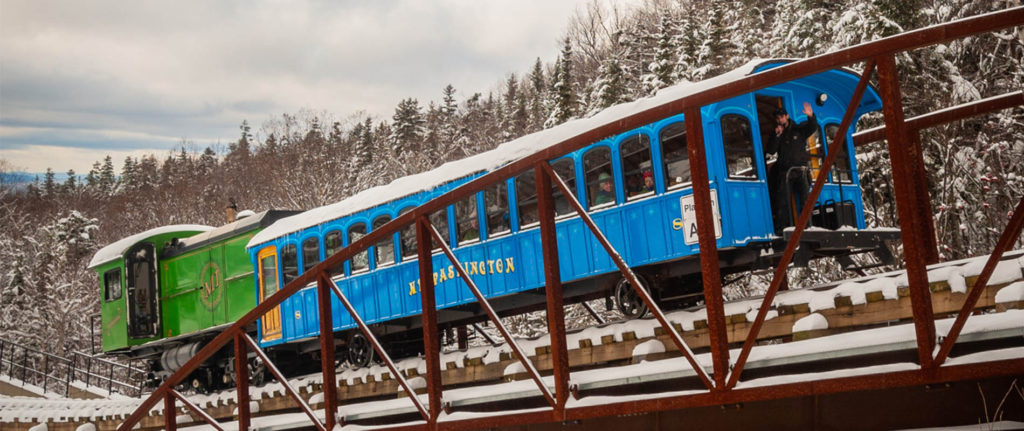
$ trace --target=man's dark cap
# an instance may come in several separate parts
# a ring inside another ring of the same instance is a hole
[[[788,115],[787,111],[783,108],[779,108],[775,110],[773,115],[775,116],[779,116]]]

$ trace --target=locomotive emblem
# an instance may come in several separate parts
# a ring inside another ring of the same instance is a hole
[[[210,261],[203,269],[199,278],[200,284],[200,295],[202,303],[209,311],[213,311],[220,303],[223,293],[223,275],[216,263]]]

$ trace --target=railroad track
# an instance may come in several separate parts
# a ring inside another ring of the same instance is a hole
[[[809,289],[780,292],[757,338],[764,344],[787,343],[909,322],[913,315],[904,273],[899,271],[837,282]],[[681,356],[654,319],[637,319],[594,326],[566,333],[570,366],[574,375],[620,367]],[[530,380],[505,344],[442,353],[443,381],[446,392],[480,386]],[[372,409],[347,408],[354,405],[380,403],[406,396],[384,366],[374,366],[358,370],[345,370],[338,372],[338,394],[347,422],[380,420],[383,414]],[[49,430],[75,430],[75,424],[93,422],[99,430],[114,429],[134,408],[138,401],[103,400],[73,404],[57,417],[2,417],[3,430],[28,430],[32,424],[49,421]],[[929,278],[935,319],[958,312],[985,259],[975,258],[929,266]],[[1005,254],[978,302],[975,310],[995,313],[1024,308],[1024,250]],[[574,386],[574,392],[626,394],[685,387],[697,380],[691,376],[677,370],[630,380],[598,379]],[[288,414],[299,408],[277,382],[251,389],[253,417]],[[691,348],[699,354],[708,346],[707,320],[702,307],[670,312],[669,317]],[[761,298],[750,298],[725,304],[728,339],[732,343],[741,343],[747,335]],[[519,407],[540,395],[536,388],[528,386],[521,393],[508,389],[498,397],[492,394],[473,401],[471,396],[448,406],[454,408],[491,408],[515,401]],[[236,419],[235,391],[231,390],[216,394],[190,396],[191,401],[222,422]],[[545,336],[519,341],[539,370],[551,371],[550,338]],[[291,383],[314,409],[323,409],[321,374],[294,379]],[[423,387],[424,359],[407,357],[396,364],[415,387]],[[817,359],[809,356],[762,364],[764,369],[806,366]],[[163,428],[162,409],[156,408],[141,423],[142,430]],[[201,420],[183,409],[177,412],[180,426],[201,425]],[[415,410],[387,408],[392,416],[415,415]],[[36,412],[48,401],[33,399]],[[1001,337],[999,333],[974,340],[980,342]],[[1019,330],[1011,328],[1007,337],[1020,338]],[[844,354],[862,356],[872,352],[852,351]],[[888,346],[890,354],[904,347]]]

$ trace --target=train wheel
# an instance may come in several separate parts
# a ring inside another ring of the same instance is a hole
[[[249,383],[253,386],[261,386],[266,382],[267,372],[264,362],[259,357],[254,357],[248,361],[249,375]]]
[[[620,312],[628,318],[640,318],[648,312],[648,308],[636,291],[625,278],[621,278],[614,288],[614,294],[617,306]],[[644,279],[638,275],[641,286],[645,291],[650,292]]]
[[[372,362],[374,354],[373,348],[368,340],[361,333],[354,333],[349,340],[347,352],[348,360],[353,368],[360,368],[368,366]]]

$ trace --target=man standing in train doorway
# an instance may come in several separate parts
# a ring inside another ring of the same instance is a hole
[[[805,121],[795,125],[784,108],[777,109],[774,113],[776,121],[775,133],[768,142],[768,153],[777,153],[777,160],[769,172],[769,187],[775,232],[780,235],[785,227],[793,226],[807,198],[809,186],[806,174],[806,168],[810,159],[807,148],[807,139],[817,132],[819,126],[810,103],[804,102],[802,112],[809,118]]]

